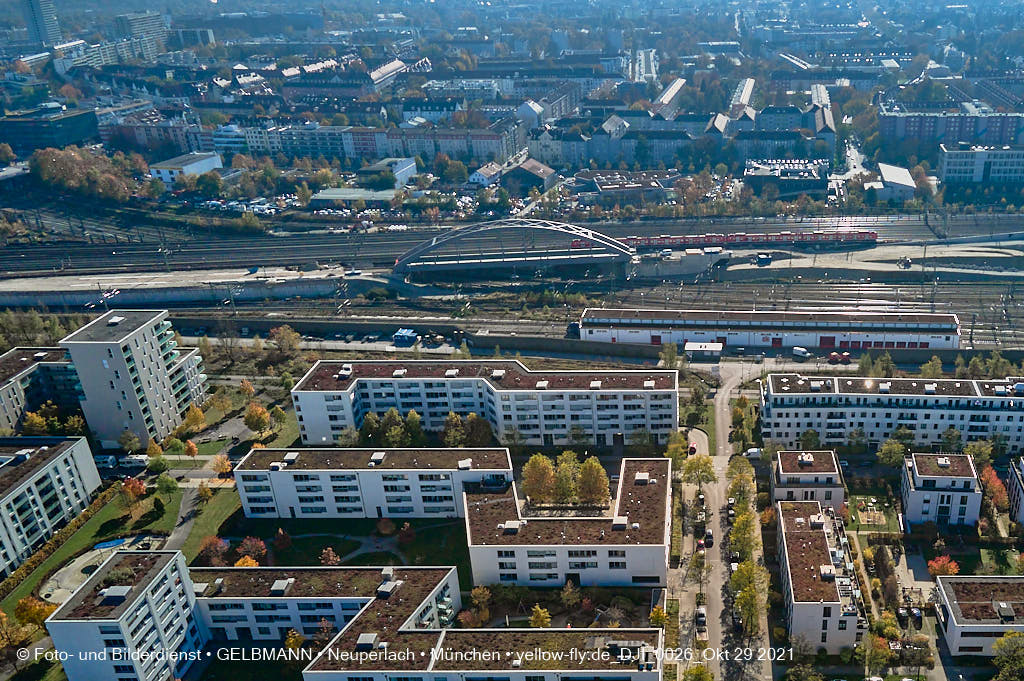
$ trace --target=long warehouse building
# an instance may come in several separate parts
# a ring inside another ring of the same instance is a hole
[[[651,345],[715,342],[734,347],[790,348],[795,346],[828,349],[925,349],[956,348],[960,346],[961,331],[958,316],[950,313],[886,312],[821,312],[712,310],[674,310],[586,308],[580,320],[580,340]]]

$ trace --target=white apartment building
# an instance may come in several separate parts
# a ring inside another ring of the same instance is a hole
[[[1007,488],[1009,500],[1009,510],[1010,518],[1018,523],[1024,524],[1024,462],[1020,459],[1014,459],[1010,466],[1007,484]]]
[[[465,516],[463,491],[467,484],[503,490],[512,481],[512,463],[507,449],[406,449],[253,449],[234,467],[234,476],[246,517],[376,518],[425,517],[451,518]]]
[[[466,525],[474,584],[512,584],[528,586],[560,586],[570,581],[582,586],[666,586],[671,519],[670,507],[671,461],[664,458],[653,459],[623,459],[615,497],[612,501],[609,515],[594,517],[523,516],[521,502],[514,485],[503,490],[479,489],[466,492]]]
[[[92,493],[102,484],[85,437],[14,437],[0,439],[0,579],[7,577],[58,530],[83,511],[90,503]]]
[[[16,347],[0,355],[0,429],[15,431],[19,428],[26,411],[30,411],[49,399],[59,406],[70,406],[77,407],[80,396],[80,386],[66,352],[61,348],[32,348]]]
[[[838,350],[853,349],[958,348],[961,335],[959,321],[956,315],[943,313],[827,312],[714,310],[667,310],[587,308],[580,318],[580,336],[582,340],[653,345],[694,342],[717,342],[727,346],[786,348],[796,346]]]
[[[204,402],[206,390],[201,358],[195,349],[178,349],[166,310],[114,310],[106,313],[62,340],[60,345],[68,351],[82,388],[81,406],[90,429],[103,448],[116,448],[121,433],[131,429],[144,444],[151,438],[161,441],[179,425],[190,404]]]
[[[963,143],[951,145],[940,144],[938,176],[943,183],[956,184],[1007,184],[1024,182],[1024,146],[1018,145],[986,146]]]
[[[489,421],[499,441],[552,446],[582,440],[599,445],[611,445],[618,433],[628,441],[635,431],[647,431],[658,443],[664,443],[678,425],[677,372],[661,370],[568,371],[530,371],[521,362],[510,360],[460,360],[364,361],[346,362],[321,360],[291,389],[303,444],[320,445],[331,443],[348,427],[359,427],[368,412],[382,414],[395,407],[402,415],[413,409],[422,417],[423,430],[440,432],[449,411],[465,416],[473,412]]]
[[[197,621],[195,595],[183,554],[176,551],[119,551],[112,554],[45,622],[56,650],[71,653],[61,662],[68,681],[95,681],[100,678],[118,681],[161,681],[183,677],[208,638],[201,621]]]
[[[802,638],[813,650],[824,649],[830,654],[837,654],[845,648],[854,648],[867,629],[867,617],[843,524],[830,507],[823,510],[818,501],[777,502],[779,532],[778,536],[780,568],[787,627],[790,639]]]
[[[937,584],[936,614],[941,630],[952,655],[994,656],[993,644],[1006,633],[1013,632],[1024,633],[1024,617],[1017,613],[1024,608],[1024,576],[937,576],[935,580]]]
[[[942,525],[974,525],[978,522],[983,494],[972,458],[962,454],[946,454],[914,453],[906,458],[901,477],[901,490],[904,518],[908,525],[932,522]]]
[[[223,167],[220,154],[212,152],[194,152],[149,165],[152,176],[160,180],[169,186],[173,185],[177,179],[189,176],[196,176]]]
[[[862,429],[872,447],[887,440],[899,426],[905,426],[915,434],[914,445],[924,449],[940,445],[942,433],[951,427],[959,431],[964,441],[992,438],[997,435],[1005,440],[1009,453],[1021,453],[1024,434],[1024,381],[1013,378],[994,380],[844,377],[810,377],[797,374],[771,374],[761,385],[761,412],[763,437],[780,443],[784,447],[797,449],[800,434],[811,428],[818,433],[824,446],[844,445],[855,430]]]
[[[193,655],[208,641],[215,646],[233,642],[279,643],[292,628],[309,637],[318,634],[324,621],[330,624],[334,636],[301,673],[304,681],[478,681],[484,677],[523,681],[560,681],[569,677],[597,681],[661,681],[662,629],[448,629],[461,607],[457,570],[452,567],[410,567],[186,568],[179,552],[117,552],[46,622],[58,651],[71,653],[76,658],[113,650],[144,651],[185,623],[183,638],[169,638],[167,649]],[[64,665],[69,681],[136,678],[148,680],[169,678],[170,669],[159,664],[143,669],[111,662],[77,663]],[[152,618],[156,597],[164,597],[167,621]],[[121,577],[123,567],[134,567],[131,579]],[[183,618],[177,608],[180,604],[188,608]]]
[[[771,487],[773,501],[816,501],[825,506],[837,509],[845,503],[845,485],[838,459],[834,450],[821,451],[780,451],[772,466]]]

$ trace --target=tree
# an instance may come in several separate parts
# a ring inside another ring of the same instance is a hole
[[[736,516],[729,537],[730,548],[739,553],[743,560],[749,560],[759,545],[760,529],[752,511],[745,511]]]
[[[21,648],[29,641],[32,634],[27,627],[11,618],[4,612],[0,610],[0,644],[4,649],[5,654],[7,654],[16,670],[18,669],[18,662],[20,658],[15,654],[9,654],[16,652],[15,649]]]
[[[208,565],[215,566],[223,565],[223,559],[229,547],[226,541],[216,536],[207,536],[200,542],[198,554]]]
[[[682,474],[683,480],[688,483],[697,485],[698,489],[702,489],[703,485],[716,482],[718,478],[714,470],[713,460],[709,455],[697,455],[691,456],[685,461]]]
[[[273,544],[275,551],[287,551],[292,545],[292,540],[289,534],[282,528],[278,528],[277,532],[274,537]]]
[[[981,472],[980,480],[984,493],[985,497],[998,512],[1005,512],[1008,508],[1009,504],[1008,493],[1005,485],[1001,480],[995,470],[990,465]]]
[[[298,355],[301,347],[301,335],[288,325],[283,325],[271,329],[268,335],[268,340],[277,348],[278,352],[287,357],[293,357]]]
[[[5,143],[0,143],[0,163],[9,164],[15,160],[16,157],[9,143],[3,142]]]
[[[243,555],[234,563],[234,567],[242,567],[246,568],[253,567],[258,567],[259,563],[252,557],[247,555]]]
[[[664,609],[661,605],[656,605],[651,611],[649,615],[649,622],[652,627],[664,628],[668,622],[668,616]]]
[[[492,598],[492,592],[485,586],[478,586],[473,588],[470,594],[471,601],[476,611],[480,614],[489,613],[489,604]],[[489,616],[485,617],[480,618],[485,621],[489,620]]]
[[[445,447],[461,447],[465,445],[466,441],[466,432],[462,417],[458,414],[450,411],[444,423],[441,435],[441,440]]]
[[[577,493],[580,502],[584,504],[596,505],[604,503],[608,499],[609,481],[607,474],[597,457],[591,456],[586,459],[580,467],[578,476]]]
[[[320,564],[326,566],[336,566],[341,564],[341,560],[332,547],[325,547],[322,551],[320,557]]]
[[[937,356],[933,356],[930,360],[921,366],[920,372],[922,378],[934,379],[943,377],[942,360]]]
[[[766,606],[764,595],[759,593],[755,588],[748,586],[740,590],[736,595],[735,604],[742,617],[744,631],[748,634],[755,635],[759,630],[760,613]]]
[[[139,479],[135,477],[129,477],[122,482],[120,493],[123,505],[130,510],[133,510],[138,502],[146,493],[146,488],[144,483]]]
[[[399,544],[408,544],[415,540],[416,533],[413,527],[409,522],[404,522],[398,533],[397,538]]]
[[[270,411],[269,414],[270,418],[276,429],[280,430],[287,422],[288,418],[286,413],[279,405],[275,405]]]
[[[979,355],[975,355],[969,362],[966,369],[967,378],[974,379],[978,379],[983,378],[986,372],[985,363]]]
[[[246,379],[242,379],[239,385],[239,389],[242,394],[247,400],[251,400],[255,394],[255,389],[253,385],[250,381]]]
[[[352,426],[348,426],[341,431],[335,438],[335,446],[343,448],[349,448],[356,447],[359,443],[359,431]]]
[[[86,434],[86,424],[83,417],[77,414],[72,414],[66,419],[64,427],[64,434],[69,435],[82,435]]]
[[[165,473],[161,473],[156,480],[156,488],[159,493],[165,496],[169,496],[178,490],[179,486],[177,481],[172,477]]]
[[[196,444],[191,440],[187,440],[185,443],[185,447],[184,449],[185,455],[189,457],[192,461],[194,467],[196,458],[198,454],[198,448]]]
[[[993,664],[999,671],[992,681],[1020,681],[1024,676],[1024,633],[1013,631],[1005,634],[993,643]]]
[[[943,575],[955,575],[959,573],[959,564],[947,555],[941,555],[927,562],[927,568],[930,574],[934,576]]]
[[[820,435],[815,429],[807,429],[800,435],[799,440],[800,448],[805,451],[815,451],[821,449]]]
[[[212,461],[212,469],[219,475],[225,475],[231,472],[232,466],[230,459],[226,454],[217,454]]]
[[[306,641],[305,637],[295,629],[290,629],[285,637],[284,644],[285,647],[290,650],[298,650],[302,648]]]
[[[538,604],[535,604],[531,610],[530,625],[533,628],[547,628],[551,626],[551,616],[548,610],[542,607]]]
[[[560,594],[560,599],[562,604],[567,610],[572,611],[580,604],[582,598],[580,590],[572,580],[567,580]]]
[[[738,593],[746,588],[752,588],[759,593],[766,594],[768,589],[769,581],[769,575],[767,569],[758,565],[751,560],[747,560],[740,563],[729,579],[729,588],[734,593]]]
[[[218,198],[223,190],[223,184],[220,174],[210,171],[199,175],[196,179],[196,191],[208,198]]]
[[[159,444],[155,440],[151,438],[148,443],[146,451],[146,455],[151,459],[157,458],[162,456],[163,450]]]
[[[940,447],[943,452],[959,452],[962,448],[962,436],[960,431],[951,426],[941,434],[940,439],[941,444]]]
[[[192,402],[187,411],[183,423],[184,430],[188,433],[196,433],[202,430],[206,425],[206,418],[204,412],[196,405]]]
[[[365,416],[359,430],[359,444],[362,446],[370,446],[379,444],[383,434],[381,431],[381,424],[380,419],[375,412],[368,412]]]
[[[540,453],[533,455],[524,466],[522,472],[522,487],[524,495],[534,503],[545,503],[553,500],[555,488],[555,470],[550,458]]]
[[[296,197],[302,207],[308,206],[312,198],[313,194],[308,185],[304,180],[296,189]]]
[[[383,442],[385,446],[393,448],[402,448],[410,446],[410,437],[404,425],[397,425],[388,429],[384,435]]]
[[[197,488],[197,497],[200,503],[205,504],[212,500],[213,492],[205,481],[201,481]]]
[[[876,454],[878,462],[882,465],[895,468],[902,465],[906,454],[906,447],[900,442],[892,438],[890,438],[883,443]]]
[[[261,559],[267,554],[267,548],[265,542],[261,539],[251,536],[247,536],[241,542],[238,548],[239,555],[247,555],[257,560]]]
[[[991,466],[994,447],[992,441],[985,439],[969,442],[964,446],[963,453],[972,457],[975,465],[976,470],[981,471]]]
[[[824,681],[824,677],[810,665],[800,664],[790,668],[784,677],[786,681]]]
[[[57,606],[40,600],[32,596],[27,596],[17,601],[15,608],[14,615],[20,624],[33,626],[35,632],[42,628],[46,618],[55,611]]]
[[[243,421],[247,428],[259,437],[269,428],[270,422],[270,415],[265,407],[255,402],[250,402],[243,417]]]
[[[118,442],[123,450],[129,453],[138,450],[141,446],[141,442],[138,436],[132,431],[126,429],[118,438]]]
[[[714,681],[714,677],[711,671],[703,664],[695,664],[688,667],[683,673],[681,679],[683,681]]]
[[[421,416],[414,410],[410,410],[406,415],[404,423],[404,428],[409,437],[410,446],[420,447],[426,444],[427,438],[422,428]]]
[[[554,498],[559,503],[570,503],[577,495],[576,485],[579,463],[576,454],[571,451],[564,451],[558,458],[555,465],[555,477]]]
[[[41,414],[34,412],[26,412],[23,418],[21,430],[22,434],[28,436],[38,436],[48,434],[47,421]]]
[[[484,418],[474,413],[469,413],[465,421],[465,446],[470,447],[485,447],[491,445],[493,438],[493,432],[490,423]]]

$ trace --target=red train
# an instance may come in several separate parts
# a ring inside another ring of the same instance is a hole
[[[865,229],[844,229],[840,230],[786,231],[771,233],[752,233],[708,234],[677,236],[670,235],[648,236],[630,236],[618,239],[624,243],[636,249],[655,249],[679,247],[689,247],[747,245],[757,246],[776,244],[873,244],[877,242],[877,231]],[[583,248],[591,245],[587,239],[574,239],[571,244],[572,248]]]

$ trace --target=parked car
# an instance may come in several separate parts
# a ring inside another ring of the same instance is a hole
[[[696,623],[698,627],[702,626],[706,626],[707,622],[707,612],[705,606],[698,606],[696,609],[694,618]]]
[[[713,532],[711,528],[707,528],[705,531],[704,543],[705,547],[709,548],[713,546],[714,541]]]

